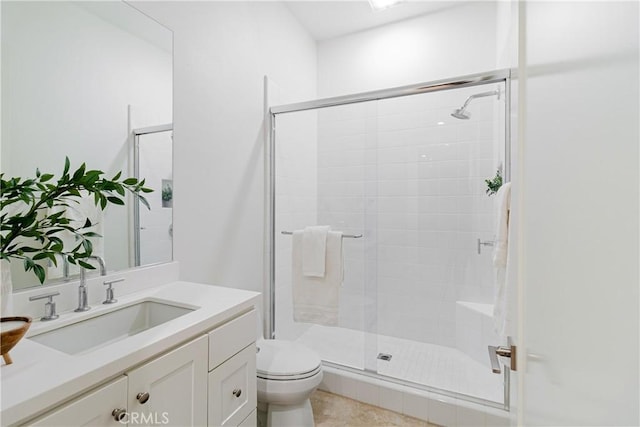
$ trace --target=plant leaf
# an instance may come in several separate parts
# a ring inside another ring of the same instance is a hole
[[[148,202],[145,197],[144,197],[140,195],[138,197],[140,202],[146,206],[148,210],[151,210],[151,208]]]
[[[101,237],[103,236],[95,232],[87,232],[82,234],[85,237]]]
[[[78,264],[86,269],[94,270],[95,268],[94,266],[84,261],[80,260],[78,260]]]
[[[72,177],[72,180],[75,181],[79,180],[84,174],[85,173],[86,165],[85,163],[82,163],[80,167],[75,171]]]
[[[65,175],[69,172],[70,166],[70,161],[68,157],[69,156],[65,157],[65,163],[64,168],[63,175]]]
[[[44,267],[40,266],[42,265],[35,264],[34,263],[33,268],[35,274],[38,278],[41,284],[43,284],[45,280],[45,276],[46,276]]]
[[[124,205],[124,201],[117,197],[113,196],[108,196],[107,199],[110,202],[117,205]]]

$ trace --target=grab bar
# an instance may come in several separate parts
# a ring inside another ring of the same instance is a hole
[[[342,237],[345,238],[352,238],[356,239],[361,238],[364,236],[361,234],[354,235],[352,234],[343,234]],[[286,235],[291,235],[294,233],[291,231],[281,231],[281,234]]]

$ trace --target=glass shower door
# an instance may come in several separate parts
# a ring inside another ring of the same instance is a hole
[[[378,101],[378,162],[377,200],[378,237],[374,244],[377,249],[378,327],[378,350],[391,358],[377,362],[377,372],[388,377],[478,399],[502,403],[504,394],[502,377],[491,372],[486,346],[502,342],[493,329],[493,298],[495,286],[495,274],[492,262],[492,248],[496,224],[495,196],[489,189],[504,177],[505,154],[504,101],[504,83],[487,85],[382,100]],[[469,99],[468,108],[460,113],[461,106]]]
[[[371,333],[376,323],[376,294],[370,266],[373,261],[366,250],[375,227],[366,212],[374,206],[368,191],[376,188],[366,185],[366,175],[371,175],[365,150],[366,144],[375,144],[375,135],[369,122],[375,119],[375,103],[280,114],[276,119],[275,170],[275,322],[275,332],[278,339],[295,340],[315,350],[326,363],[358,370],[375,371],[375,358],[377,341]],[[292,236],[287,233],[314,225],[328,225],[333,230],[343,232],[343,282],[339,289],[338,315],[335,324],[317,324],[294,321],[295,302],[292,298]],[[374,354],[373,358],[365,358],[369,354]]]
[[[508,166],[505,79],[466,87],[378,99],[373,97],[355,103],[297,110],[276,113],[274,137],[275,157],[275,338],[299,341],[317,351],[325,363],[341,369],[366,372],[392,382],[503,408],[508,377],[492,373],[487,346],[506,344],[494,330],[493,308],[496,279],[492,251],[496,233],[496,195],[492,193],[505,178]],[[362,238],[343,238],[344,282],[340,290],[338,322],[329,326],[293,321],[291,236],[283,233],[318,224]]]

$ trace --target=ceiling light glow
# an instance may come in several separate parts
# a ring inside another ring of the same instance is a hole
[[[403,1],[404,0],[369,0],[369,2],[373,10],[382,10],[387,9],[394,6]]]

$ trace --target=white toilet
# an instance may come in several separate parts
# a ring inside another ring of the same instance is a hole
[[[321,361],[317,354],[305,346],[288,341],[278,340],[260,340],[257,344],[258,349],[257,358],[257,382],[258,416],[260,427],[313,427],[314,423],[312,410],[309,398],[311,394],[321,382],[323,377]]]

